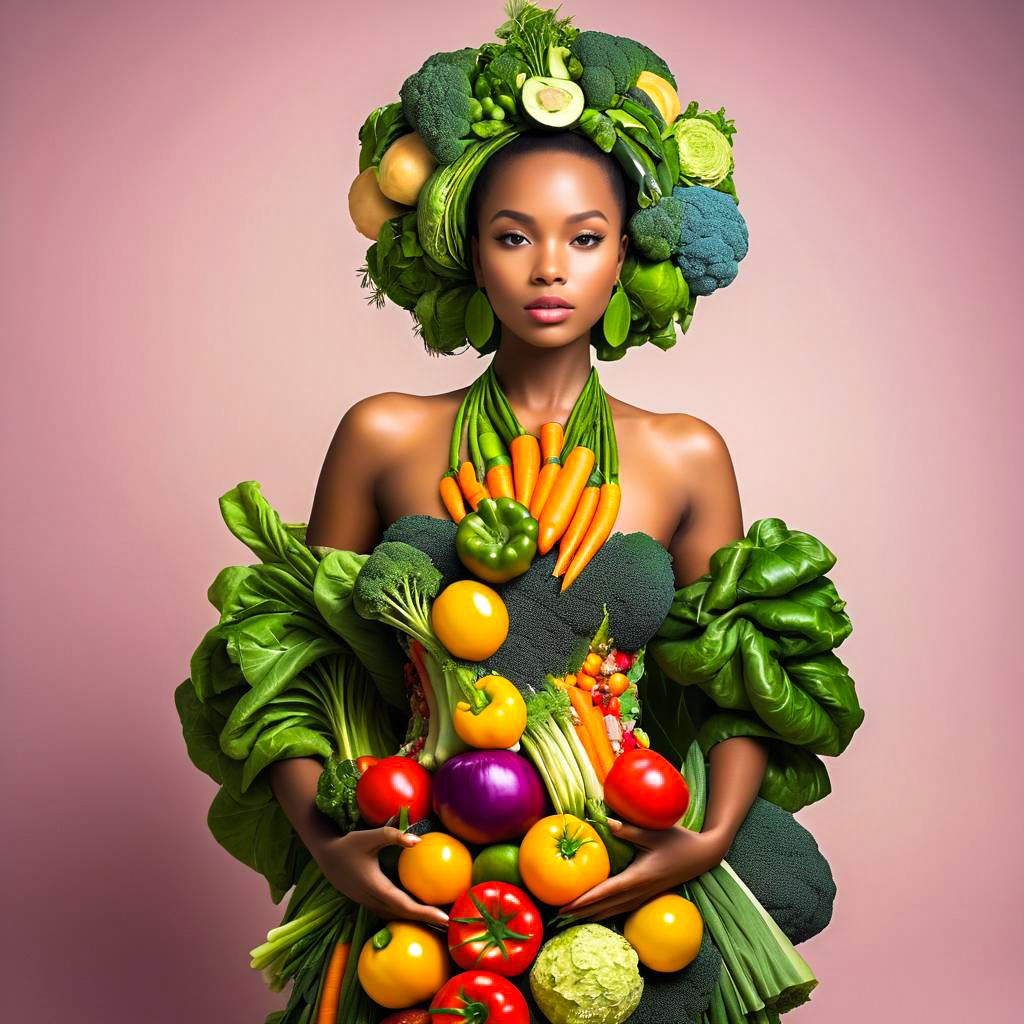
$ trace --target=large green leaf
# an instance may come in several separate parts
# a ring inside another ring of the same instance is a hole
[[[352,593],[356,576],[368,556],[340,549],[331,549],[320,561],[313,587],[313,594],[316,606],[327,623],[352,649],[370,673],[385,699],[395,707],[408,709],[408,700],[403,675],[403,657],[393,631],[377,621],[364,618],[354,611]]]
[[[846,667],[832,651],[848,637],[853,627],[832,582],[821,574],[835,565],[835,556],[812,535],[787,529],[779,518],[754,522],[745,538],[722,547],[710,559],[710,573],[677,593],[668,617],[647,650],[665,676],[686,688],[688,709],[705,756],[712,745],[734,735],[760,736],[768,741],[770,757],[760,795],[792,811],[824,796],[831,790],[825,767],[816,755],[836,756],[843,752],[865,717]],[[668,701],[658,716],[664,719]],[[693,699],[695,689],[704,699]]]
[[[286,524],[263,497],[259,482],[243,481],[220,498],[220,506],[224,520],[233,534],[246,545],[265,563],[283,563],[291,568],[298,579],[311,587],[316,569],[317,559],[303,541],[305,524]]]

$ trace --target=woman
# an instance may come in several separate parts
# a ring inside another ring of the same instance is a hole
[[[544,422],[564,423],[591,369],[591,328],[598,329],[627,254],[627,189],[617,162],[580,135],[524,133],[493,155],[479,175],[469,200],[467,226],[476,284],[485,290],[500,326],[500,343],[493,363],[496,375],[523,427],[537,434]],[[389,524],[409,513],[446,517],[436,483],[444,471],[453,419],[467,389],[432,396],[385,393],[359,401],[344,415],[329,449],[318,484],[306,534],[307,543],[369,553]],[[611,405],[619,449],[623,499],[615,529],[648,533],[671,553],[676,585],[680,588],[707,572],[710,554],[743,534],[738,490],[726,444],[712,426],[687,414],[655,414],[612,398]],[[767,758],[764,742],[752,736],[735,736],[716,744],[710,752],[709,800],[703,831],[696,834],[680,827],[656,832],[619,824],[614,831],[643,850],[627,869],[562,908],[580,920],[599,920],[631,910],[661,892],[708,870],[722,860],[760,788]],[[411,845],[419,840],[388,827],[352,832],[344,836],[314,808],[314,800],[321,764],[312,758],[292,758],[271,767],[274,794],[327,878],[341,891],[379,915],[446,924],[444,911],[417,903],[386,879],[378,866],[377,851],[389,844]],[[572,307],[566,317],[547,323],[530,313],[531,302],[554,297]]]

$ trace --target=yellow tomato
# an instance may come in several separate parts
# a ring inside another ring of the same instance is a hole
[[[398,873],[402,885],[421,902],[438,906],[452,903],[472,884],[472,857],[467,847],[455,837],[439,832],[425,833],[415,845],[404,848],[398,857]]]
[[[357,964],[358,980],[369,997],[383,1007],[391,1009],[405,1008],[432,997],[448,979],[450,971],[447,945],[442,934],[411,922],[392,921],[365,942]]]
[[[469,661],[480,661],[493,655],[506,639],[509,627],[508,611],[499,594],[490,587],[475,580],[461,580],[448,585],[434,600],[431,612],[431,624],[442,645],[454,656]]]
[[[539,900],[554,906],[560,906],[574,899],[609,877],[610,867],[607,851],[596,830],[588,823],[572,815],[555,814],[541,819],[527,832],[520,845],[519,870],[525,885]]]
[[[693,902],[676,893],[666,893],[641,906],[626,918],[622,934],[636,951],[641,962],[651,969],[662,972],[675,972],[690,964],[697,956],[702,941],[703,921],[697,908]]]

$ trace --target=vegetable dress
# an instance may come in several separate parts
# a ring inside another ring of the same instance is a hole
[[[217,786],[206,821],[222,848],[264,878],[281,920],[250,952],[251,964],[286,1001],[264,1024],[416,1024],[450,1017],[478,1024],[770,1024],[810,999],[819,979],[795,947],[828,926],[837,890],[828,862],[794,814],[832,791],[824,759],[843,754],[865,715],[838,649],[851,633],[851,620],[829,574],[837,558],[823,542],[777,518],[762,518],[710,556],[708,573],[678,588],[669,552],[650,534],[617,530],[622,488],[612,407],[593,367],[568,417],[531,432],[519,422],[489,363],[460,401],[437,494],[447,516],[405,514],[389,524],[369,554],[306,543],[306,523],[284,521],[255,480],[242,481],[219,498],[223,520],[249,553],[217,574],[207,592],[218,617],[197,645],[174,697],[188,756]],[[524,0],[510,0],[495,41],[432,55],[403,82],[398,99],[372,110],[359,131],[359,172],[347,196],[353,225],[372,242],[359,273],[378,307],[387,299],[409,311],[426,346],[435,353],[496,352],[503,330],[469,265],[465,218],[473,183],[490,157],[529,130],[573,131],[616,160],[630,189],[629,252],[592,343],[598,360],[615,360],[644,343],[668,350],[691,325],[697,301],[734,281],[749,241],[734,180],[733,119],[680,98],[668,63],[642,42],[587,29]],[[701,830],[707,806],[709,751],[735,736],[757,737],[769,753],[759,792],[721,863],[620,916],[579,924],[558,909],[629,866],[638,850],[615,833],[614,817],[642,828]],[[379,920],[328,882],[274,796],[268,769],[290,757],[321,762],[315,805],[342,834],[388,824],[424,837],[416,845],[382,851],[380,868],[422,902],[452,907],[447,934],[413,922]]]

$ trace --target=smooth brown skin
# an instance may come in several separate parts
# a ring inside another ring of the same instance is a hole
[[[595,163],[575,154],[531,154],[518,155],[497,173],[479,212],[480,239],[471,239],[474,273],[503,327],[494,369],[521,424],[536,434],[544,422],[565,421],[590,369],[589,328],[603,316],[627,251],[628,236],[609,231],[622,228],[611,186]],[[369,553],[387,525],[406,513],[448,517],[438,494],[438,481],[446,470],[452,423],[465,389],[427,397],[389,392],[360,400],[343,416],[326,456],[308,523],[307,543]],[[686,414],[655,414],[610,397],[619,449],[622,502],[615,530],[647,532],[671,553],[677,586],[684,586],[708,571],[710,554],[743,534],[740,503],[731,460],[723,439],[709,424]],[[583,920],[598,920],[633,908],[720,863],[759,790],[767,759],[767,746],[754,737],[732,737],[711,748],[709,800],[701,834],[678,827],[658,832],[621,824],[614,830],[641,850],[625,870],[562,908]],[[415,919],[443,925],[448,916],[441,910],[416,903],[381,874],[375,852],[391,843],[412,846],[418,839],[387,827],[341,835],[312,803],[322,765],[314,758],[295,758],[272,766],[274,793],[322,870],[336,888],[385,918]],[[576,308],[561,324],[539,324],[523,307],[537,297],[558,294]],[[596,211],[581,219],[572,218],[577,212]]]

